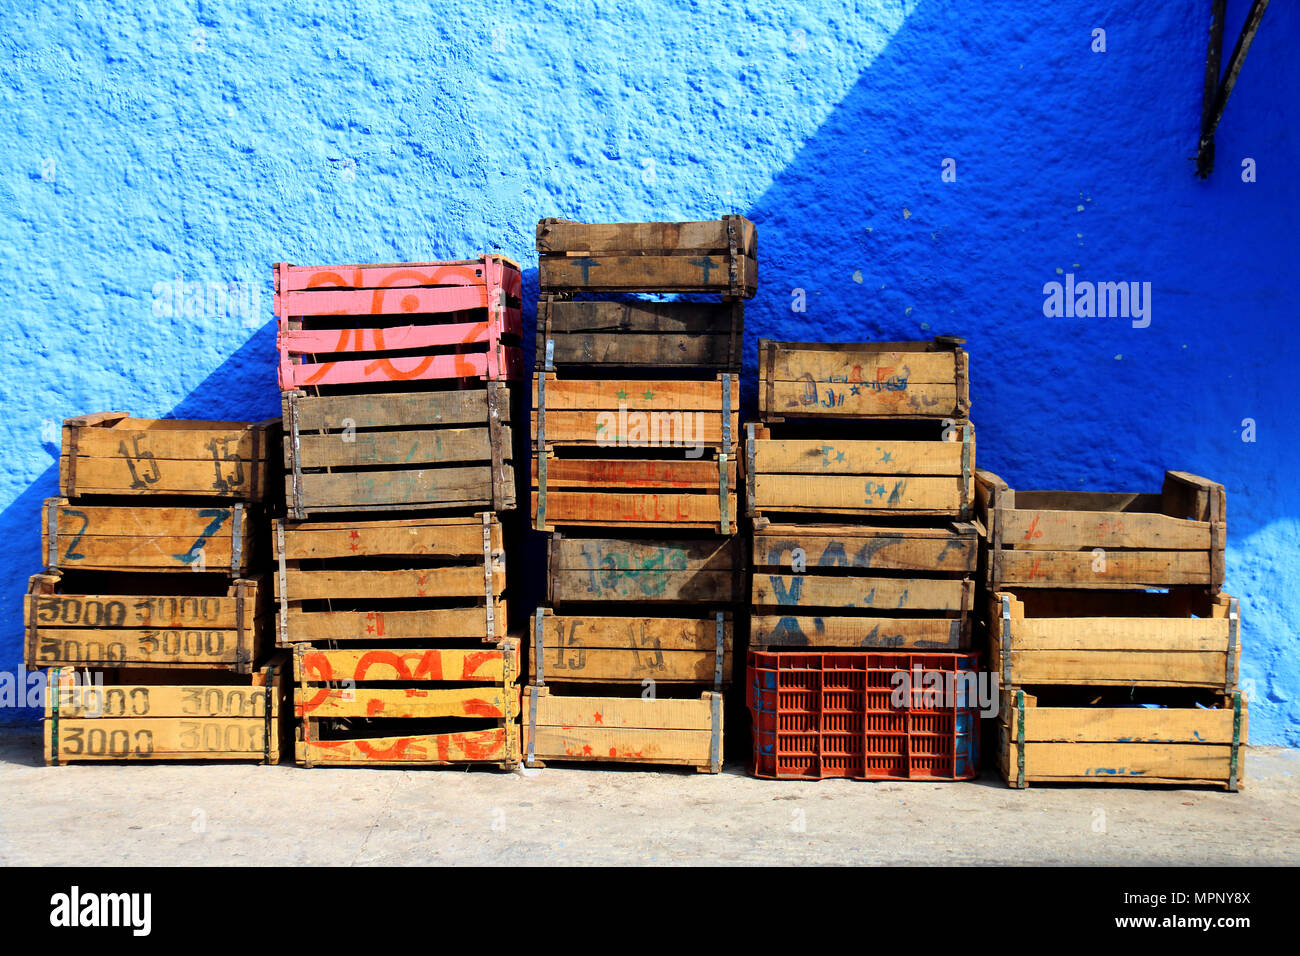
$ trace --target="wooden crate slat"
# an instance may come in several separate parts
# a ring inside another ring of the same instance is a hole
[[[508,727],[451,733],[359,738],[344,740],[297,740],[295,747],[296,761],[305,766],[360,765],[452,765],[466,763],[491,763],[510,767],[518,762],[518,740]]]
[[[370,315],[391,315],[397,317],[412,314],[442,313],[488,308],[488,293],[485,285],[453,285],[438,287],[399,287],[391,289],[368,289],[360,290],[321,288],[289,292],[281,296],[284,314],[294,316],[339,315],[365,316]]]
[[[802,549],[806,566],[810,568],[875,570],[932,571],[959,574],[974,574],[979,544],[976,529],[970,525],[957,525],[946,528],[901,528],[824,524],[771,524],[754,530],[753,563],[755,568],[790,568],[795,549]]]
[[[517,347],[501,346],[502,360],[495,360],[490,352],[472,352],[391,358],[361,359],[281,365],[281,389],[297,389],[312,386],[476,378],[486,378],[493,367],[499,365],[505,368],[502,378],[516,378],[522,369],[522,358]]]
[[[752,614],[751,619],[751,646],[774,647],[876,648],[896,650],[962,651],[969,647],[969,626],[966,620],[955,618],[924,619],[920,618],[894,618],[879,616],[806,616]]]
[[[345,289],[391,290],[395,295],[409,289],[448,286],[482,286],[487,281],[499,281],[508,294],[518,296],[520,288],[520,274],[518,264],[503,256],[488,256],[475,259],[438,262],[354,265],[299,266],[287,263],[277,263],[274,269],[276,295],[299,291],[336,288]]]
[[[406,463],[436,463],[492,461],[491,435],[485,427],[426,430],[406,430],[355,433],[346,441],[339,435],[301,434],[299,438],[299,460],[301,468],[333,467],[345,468]],[[510,426],[503,426],[500,439],[504,448],[512,447]],[[292,468],[291,451],[286,451],[286,465]]]
[[[489,648],[424,648],[414,649],[387,646],[375,648],[341,649],[304,648],[294,656],[294,680],[311,682],[348,681],[473,681],[487,683],[504,682],[509,664],[508,650]]]
[[[508,702],[515,694],[503,688],[484,687],[471,689],[355,688],[321,688],[319,692],[307,691],[297,705],[296,717],[328,718],[353,717],[408,719],[458,717],[473,718],[506,718],[509,712]]]
[[[421,515],[397,520],[392,520],[287,522],[283,523],[285,557],[290,560],[337,558],[343,557],[424,555],[435,557],[482,559],[482,517],[442,517]],[[502,548],[502,534],[499,520],[490,522],[491,547],[495,550]]]
[[[960,580],[934,580],[919,578],[864,577],[859,576],[835,577],[812,575],[768,575],[754,574],[752,586],[752,600],[755,605],[779,605],[787,607],[820,607],[876,609],[962,611],[971,608],[973,582]]]
[[[488,414],[488,388],[464,390],[354,395],[316,396],[299,400],[297,411],[299,432],[340,431],[348,427],[346,422],[359,431],[364,429],[445,425],[473,425],[485,422]],[[503,422],[509,419],[510,404],[504,400],[500,404]]]
[[[413,506],[470,507],[492,505],[493,470],[489,465],[465,467],[434,467],[406,470],[386,469],[360,472],[304,473],[296,480],[292,475],[286,477],[286,495],[293,496],[297,480],[299,507],[308,512],[319,509],[362,510],[374,506]],[[513,507],[513,495],[507,495],[502,507]]]
[[[407,611],[336,611],[306,612],[291,608],[287,615],[287,633],[304,635],[303,639],[315,642],[337,641],[412,640],[448,637],[481,638],[489,633],[485,607],[430,609]],[[492,632],[499,640],[506,636],[506,618],[503,601],[492,622]]]
[[[552,536],[549,570],[551,603],[609,600],[620,601],[672,601],[721,604],[736,603],[744,599],[742,547],[737,539],[662,541],[603,538],[573,538]]]
[[[484,593],[485,583],[482,568],[448,567],[438,568],[387,571],[383,570],[325,570],[299,571],[288,578],[287,598],[292,601],[328,599],[351,595],[363,595],[368,598],[446,597],[476,597]],[[495,568],[492,578],[494,593],[499,594],[505,589],[505,568]]]

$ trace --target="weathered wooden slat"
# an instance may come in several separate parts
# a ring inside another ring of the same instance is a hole
[[[1078,586],[1083,587],[1133,587],[1212,586],[1208,551],[1123,551],[1109,550],[1096,555],[1089,551],[1004,551],[999,556],[999,573],[1003,586],[1042,587]]]
[[[408,287],[355,290],[324,288],[290,292],[281,295],[282,313],[291,316],[347,315],[359,316],[376,315],[403,316],[413,314],[444,313],[488,308],[488,291],[485,285],[453,285],[437,287]],[[393,343],[392,348],[407,348],[412,346]]]
[[[443,467],[302,474],[299,480],[299,499],[304,510],[352,507],[358,509],[378,505],[395,505],[492,506],[492,468],[485,466]],[[290,475],[285,478],[287,494],[292,495],[296,478]]]
[[[191,719],[181,718],[116,718],[88,720],[78,718],[58,720],[58,762],[159,760],[190,759],[213,760],[264,760],[266,722],[261,718],[198,717]],[[54,720],[44,722],[44,743],[47,762],[52,761]],[[278,743],[272,743],[270,763],[279,762]]]
[[[918,384],[942,384],[955,385],[957,370],[955,353],[951,351],[874,351],[850,347],[851,351],[825,351],[814,346],[800,349],[776,348],[771,375],[774,382],[805,382],[877,386],[895,382],[898,386]]]
[[[967,524],[935,529],[879,527],[859,525],[803,525],[774,523],[754,530],[752,551],[754,568],[790,568],[795,549],[801,549],[807,568],[834,568],[944,572],[968,575],[976,570],[978,536],[974,526]]]
[[[483,550],[481,514],[470,517],[435,517],[422,515],[396,520],[283,522],[284,555],[287,560],[318,559],[369,556],[421,556],[453,558],[464,557],[481,559]],[[489,523],[491,548],[498,551],[502,546],[502,529],[498,519],[494,516]]]
[[[548,491],[546,499],[546,518],[548,527],[568,525],[585,526],[654,527],[675,526],[685,528],[714,528],[721,522],[718,493],[605,493],[585,491]],[[735,493],[728,495],[729,534],[735,531],[737,501]],[[532,496],[532,513],[537,514],[538,496],[535,492]]]
[[[1131,650],[1052,650],[1011,651],[1010,680],[1019,685],[1071,684],[1105,686],[1224,686],[1226,662],[1226,651],[1208,652],[1161,650],[1148,652]],[[993,661],[993,667],[1003,668],[1005,663],[999,653]]]
[[[474,681],[484,683],[501,683],[505,678],[511,649],[490,648],[440,648],[406,649],[398,647],[349,649],[325,649],[305,648],[296,652],[294,660],[294,679],[300,682],[361,681]]]
[[[485,583],[482,568],[464,567],[402,570],[329,570],[297,571],[287,577],[288,599],[292,601],[319,599],[354,599],[359,596],[368,599],[422,597],[481,597],[484,593]],[[505,568],[496,568],[493,572],[493,587],[498,594],[505,588]],[[277,580],[277,597],[280,592]]]
[[[306,611],[290,607],[287,618],[287,633],[293,642],[362,641],[387,640],[392,642],[452,638],[483,639],[488,633],[485,607],[426,609],[408,611]],[[503,599],[494,614],[493,633],[499,640],[507,634],[505,603]]]
[[[873,648],[900,650],[958,651],[967,649],[969,642],[969,628],[959,619],[890,618],[871,616],[845,617],[779,616],[754,614],[751,618],[751,646],[782,647]]]
[[[720,445],[722,440],[722,412],[664,410],[653,412],[633,411],[621,414],[614,410],[553,410],[547,407],[545,435],[548,445],[572,444],[617,447],[669,449],[688,449]],[[728,447],[734,451],[738,440],[738,415],[733,414]],[[532,439],[535,444],[538,438],[538,413],[531,414]]]
[[[623,253],[628,254],[687,255],[704,252],[721,252],[728,249],[732,236],[728,231],[729,224],[735,228],[734,237],[737,251],[752,255],[756,250],[756,230],[753,223],[739,215],[721,220],[680,222],[584,223],[575,221],[551,218],[541,220],[537,227],[537,251],[543,255],[564,254],[606,255]]]
[[[295,748],[296,761],[301,765],[396,765],[407,764],[446,765],[464,763],[491,763],[515,765],[519,758],[517,737],[507,727],[482,730],[437,734],[356,738],[345,740],[297,740]]]
[[[754,463],[757,474],[864,475],[961,475],[963,446],[960,442],[934,441],[866,441],[762,439],[754,441]]]
[[[618,409],[621,405],[632,411],[701,410],[722,416],[722,386],[720,380],[696,381],[616,379],[557,379],[552,372],[547,374],[546,405],[549,416],[550,411]],[[738,377],[731,378],[731,389],[733,416],[739,414],[740,391]],[[537,375],[533,379],[534,408],[537,403]]]
[[[61,718],[100,719],[123,718],[211,717],[216,718],[264,718],[269,703],[273,719],[279,715],[280,698],[273,693],[268,703],[267,687],[214,684],[177,685],[145,684],[88,684],[83,682],[75,685],[62,684],[48,692],[43,715],[49,719],[56,710]]]
[[[1118,514],[1028,509],[1022,499],[1019,509],[1005,513],[1003,542],[1020,550],[1069,550],[1100,547],[1110,549],[1133,548],[1147,550],[1191,550],[1208,551],[1210,543],[1210,527],[1208,522],[1193,522],[1160,514]]]
[[[548,511],[551,499],[549,488],[598,488],[610,490],[621,488],[670,489],[710,489],[716,495],[719,482],[719,466],[716,461],[704,460],[642,459],[575,459],[551,457],[547,463]],[[727,470],[729,486],[734,490],[736,478],[736,463],[734,459],[728,462]],[[538,467],[535,458],[532,465],[532,476],[535,483],[538,477]]]
[[[379,290],[399,296],[409,289],[445,286],[478,286],[498,281],[508,294],[518,295],[520,286],[519,266],[510,259],[500,256],[485,256],[477,259],[420,263],[300,266],[279,262],[274,268],[275,290],[278,297],[290,292],[333,288]]]
[[[551,601],[680,601],[698,603],[735,603],[744,599],[742,592],[743,566],[740,543],[733,538],[668,541],[645,541],[633,539],[572,538],[553,536],[550,558]]]
[[[895,511],[942,514],[958,514],[961,508],[962,494],[960,478],[912,476],[902,478],[892,475],[818,475],[815,481],[804,476],[757,474],[754,479],[756,509],[761,511],[840,512],[848,511],[877,514]]]
[[[774,575],[754,574],[752,581],[752,602],[756,605],[777,605],[789,607],[831,607],[839,609],[852,608],[879,610],[921,610],[962,611],[971,607],[974,582],[959,580],[938,580],[914,578],[802,575]]]
[[[418,426],[483,424],[487,421],[488,409],[487,388],[462,390],[361,395],[323,396],[302,396],[297,399],[298,426],[301,432],[327,431],[341,431],[349,427],[360,430],[374,428],[413,428]],[[504,400],[500,405],[503,417],[508,418],[510,403]]]
[[[372,718],[505,718],[512,715],[517,707],[517,696],[512,689],[488,686],[469,688],[431,689],[354,688],[306,688],[296,705],[296,717],[327,718],[361,717]]]
[[[422,430],[404,430],[355,433],[345,438],[340,434],[303,434],[299,440],[299,461],[302,468],[334,467],[339,468],[405,464],[492,461],[491,435],[485,424],[479,428],[465,428]],[[510,426],[503,426],[500,439],[508,457],[512,444]],[[292,468],[292,449],[286,449],[286,466]]]

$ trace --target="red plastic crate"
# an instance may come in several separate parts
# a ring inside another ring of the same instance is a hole
[[[279,382],[281,389],[446,379],[506,380],[522,377],[524,366],[519,340],[522,333],[521,277],[518,265],[501,256],[489,255],[466,261],[381,265],[295,266],[284,262],[275,264],[275,308],[278,326]]]
[[[941,707],[926,698],[927,686],[914,678],[917,672],[951,675],[954,688],[961,689],[960,674],[978,675],[978,656],[969,654],[929,654],[846,652],[821,653],[749,651],[747,675],[753,742],[751,773],[756,777],[805,780],[830,778],[940,780],[971,779],[979,773],[979,702],[960,693],[948,696]],[[906,671],[911,682],[911,707],[894,708],[895,672]]]

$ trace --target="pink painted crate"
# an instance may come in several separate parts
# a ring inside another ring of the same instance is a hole
[[[450,379],[506,380],[523,376],[523,360],[519,343],[522,330],[521,277],[518,265],[502,256],[488,255],[465,261],[375,265],[299,266],[278,262],[274,267],[280,389]]]

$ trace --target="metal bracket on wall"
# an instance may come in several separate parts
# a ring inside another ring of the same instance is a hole
[[[1253,0],[1221,80],[1220,71],[1226,0],[1211,0],[1211,20],[1203,90],[1201,131],[1195,158],[1197,177],[1207,179],[1213,170],[1215,152],[1214,135],[1249,49],[1270,0]]]

